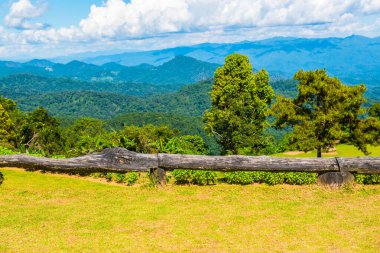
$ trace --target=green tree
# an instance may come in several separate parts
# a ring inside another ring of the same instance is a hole
[[[35,110],[27,115],[25,120],[20,130],[20,146],[25,146],[27,153],[30,149],[37,152],[41,152],[47,155],[58,153],[62,152],[65,146],[65,142],[62,136],[57,119],[49,115],[48,111],[41,107],[40,107]]]
[[[87,118],[80,118],[73,123],[66,131],[66,137],[68,149],[66,156],[75,156],[82,155],[94,152],[103,150],[105,148],[115,146],[109,140],[107,135],[108,135],[104,127],[105,123],[99,119]]]
[[[332,78],[327,75],[326,70],[306,71],[300,70],[293,78],[299,82],[297,97],[293,99],[280,96],[277,97],[277,101],[272,110],[277,118],[275,126],[280,127],[293,126],[293,132],[288,136],[290,144],[299,150],[308,151],[317,149],[317,157],[322,157],[322,152],[327,150],[339,141],[348,141],[352,143],[365,153],[367,153],[366,144],[375,141],[370,141],[370,137],[362,138],[366,135],[373,133],[373,129],[365,127],[365,122],[376,128],[376,122],[372,120],[368,121],[363,119],[364,111],[361,107],[365,101],[364,96],[366,89],[364,85],[360,85],[352,87],[344,85],[335,77]]]
[[[269,83],[269,75],[264,69],[255,74],[249,61],[248,57],[238,54],[232,54],[226,58],[225,64],[216,70],[214,77],[214,82],[211,93],[212,106],[210,110],[205,112],[204,119],[207,125],[206,130],[211,134],[216,136],[219,143],[223,148],[223,154],[236,154],[240,153],[259,154],[267,145],[268,140],[263,133],[268,125],[266,118],[269,106],[272,100],[274,93]]]
[[[186,135],[184,136],[174,137],[169,140],[164,147],[162,151],[162,152],[166,153],[177,154],[194,154],[199,155],[206,154],[207,150],[206,145],[203,139],[199,136]]]
[[[149,124],[142,127],[132,126],[125,126],[124,129],[119,132],[120,138],[120,146],[129,149],[127,150],[143,153],[154,153],[163,152],[164,149],[168,141],[179,134],[179,131],[176,129],[172,129],[166,126],[159,126],[159,127]]]
[[[1,103],[0,106],[0,143],[9,143],[14,135],[14,131],[13,130],[14,126],[12,121],[9,115],[2,105]]]

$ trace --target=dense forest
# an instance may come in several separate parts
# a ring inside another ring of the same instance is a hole
[[[185,85],[191,78],[197,76],[200,81],[211,75],[205,73],[217,67],[188,57],[179,57],[155,69],[160,74],[153,77],[149,75],[152,66],[141,66],[137,68],[148,70],[144,75],[151,84],[134,82],[102,81],[88,81],[84,74],[95,75],[87,68],[97,69],[94,65],[75,63],[65,65],[67,75],[76,79],[64,77],[40,76],[24,73],[13,74],[0,79],[1,107],[4,137],[1,145],[26,152],[39,153],[45,155],[61,155],[70,156],[84,154],[113,146],[121,146],[135,151],[148,152],[168,152],[168,145],[184,145],[182,152],[191,152],[188,146],[195,145],[210,154],[219,154],[223,149],[223,145],[212,132],[207,133],[207,120],[204,116],[205,111],[213,107],[213,94],[217,80],[212,77],[194,84]],[[294,148],[288,145],[291,126],[282,129],[275,126],[275,115],[264,112],[267,122],[261,131],[266,143],[259,153],[270,154]],[[277,97],[270,95],[272,97],[268,102],[268,109],[275,103],[279,96],[296,100],[299,90],[299,80],[275,78],[271,81],[268,77],[263,76],[248,63],[247,68],[253,78],[263,78]],[[47,61],[36,60],[20,66],[8,63],[7,68],[15,69],[55,67],[57,70],[61,66]],[[371,108],[369,116],[376,115],[378,91],[375,87],[366,92],[367,101],[363,100],[363,106]],[[105,64],[100,68],[114,71],[128,68],[115,64]],[[162,74],[168,78],[166,84],[155,80]],[[175,82],[170,80],[170,76],[180,78]],[[241,90],[237,90],[234,95],[242,96]],[[133,137],[127,134],[133,131]],[[239,87],[239,82],[233,86]],[[249,99],[254,101],[251,94]],[[182,71],[173,71],[178,68]],[[238,110],[243,110],[241,105]]]

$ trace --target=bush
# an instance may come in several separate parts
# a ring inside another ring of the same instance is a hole
[[[110,182],[112,181],[118,183],[125,183],[129,186],[134,185],[137,181],[139,177],[139,174],[135,172],[127,173],[113,173],[110,172],[106,173],[92,173],[91,176],[95,178],[104,178],[108,181]]]
[[[0,171],[0,185],[3,183],[4,179],[4,177],[2,173]]]
[[[317,173],[289,172],[226,172],[225,176],[227,183],[232,184],[238,184],[245,185],[255,183],[265,183],[269,185],[274,185],[286,183],[287,184],[298,185],[315,184],[317,179]]]
[[[137,181],[139,177],[139,174],[135,172],[133,172],[125,174],[124,183],[125,183],[129,186],[130,186],[134,185]]]
[[[117,183],[123,183],[125,179],[125,174],[119,173],[113,173],[112,177],[112,181],[113,181]]]
[[[10,149],[0,146],[0,155],[8,155],[15,154],[15,152]]]
[[[355,181],[360,184],[380,184],[380,174],[355,174]]]
[[[190,170],[175,170],[172,172],[172,176],[174,177],[176,185],[177,184],[187,184],[206,185],[215,184],[217,175],[215,172],[210,171]]]

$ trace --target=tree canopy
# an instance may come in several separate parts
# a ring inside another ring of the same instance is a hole
[[[274,93],[269,83],[269,75],[264,69],[255,74],[249,61],[248,57],[238,54],[232,54],[226,58],[225,64],[216,70],[211,95],[212,106],[210,110],[205,112],[204,119],[207,125],[206,130],[211,134],[215,135],[223,148],[224,153],[236,154],[241,153],[258,154],[267,145],[267,139],[263,136],[263,132],[268,125],[266,119],[268,108],[272,100]]]
[[[375,131],[367,126],[377,127],[376,122],[372,119],[364,119],[364,111],[361,107],[365,101],[364,96],[366,89],[364,85],[360,85],[351,87],[342,84],[338,78],[328,76],[326,70],[306,71],[300,70],[293,78],[299,82],[298,89],[298,95],[294,99],[277,96],[277,101],[272,109],[277,119],[275,123],[276,127],[284,127],[289,126],[293,127],[293,131],[289,137],[290,143],[299,150],[308,151],[317,149],[317,156],[321,157],[322,151],[326,151],[335,144],[340,141],[349,141],[365,153],[367,153],[366,144],[375,142],[371,140]],[[367,136],[369,133],[371,137]]]
[[[0,103],[0,143],[7,143],[11,140],[13,133],[13,128],[14,126],[12,121],[8,113]]]

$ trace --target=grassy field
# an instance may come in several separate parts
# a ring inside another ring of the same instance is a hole
[[[282,185],[277,186],[257,185],[241,186],[220,184],[215,186],[200,187],[196,186],[170,186],[161,190],[150,188],[144,184],[131,187],[112,185],[64,175],[57,175],[26,172],[18,169],[1,169],[6,179],[0,190],[0,252],[380,252],[380,186],[356,186],[355,188],[332,191],[314,185],[301,187]]]
[[[323,153],[322,157],[348,157],[365,156],[363,152],[359,151],[355,146],[343,144],[341,144],[336,146],[336,151],[331,152],[327,153]],[[275,156],[288,157],[300,157],[298,158],[307,157],[314,157],[318,156],[316,151],[306,153],[302,152],[287,152],[279,154],[273,155]],[[380,146],[375,147],[371,146],[367,149],[372,153],[368,156],[380,156]]]

